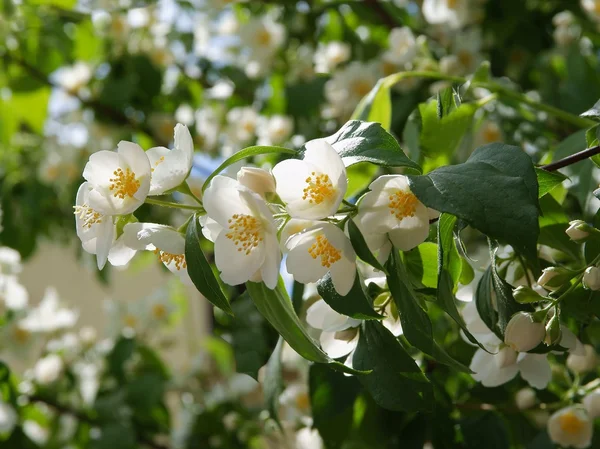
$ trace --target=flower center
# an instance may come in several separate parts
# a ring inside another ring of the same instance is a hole
[[[261,223],[253,216],[242,214],[234,214],[231,219],[228,220],[230,232],[226,233],[226,237],[234,242],[237,247],[239,252],[243,252],[247,255],[263,241],[263,232]]]
[[[329,268],[333,264],[341,259],[341,252],[332,245],[323,234],[316,236],[316,242],[308,249],[308,253],[310,254],[313,259],[321,258],[321,266]]]
[[[306,178],[307,187],[303,189],[303,200],[309,199],[309,203],[320,204],[324,201],[333,197],[335,193],[335,190],[329,176],[325,174],[316,174],[316,172],[312,172],[310,176]]]
[[[414,194],[401,190],[397,190],[395,193],[389,196],[389,202],[388,206],[391,214],[395,216],[399,221],[405,218],[414,216],[418,204],[418,200]]]
[[[351,84],[351,91],[355,93],[356,96],[363,97],[367,94],[368,94],[371,89],[371,83],[368,82],[364,80],[357,80]]]
[[[134,328],[137,324],[137,318],[134,316],[130,314],[129,314],[125,316],[123,321],[124,321],[125,326],[132,328]]]
[[[304,411],[309,409],[310,405],[310,400],[308,394],[304,392],[302,392],[296,396],[296,405],[299,410]]]
[[[151,172],[154,172],[156,167],[161,163],[164,162],[165,158],[166,157],[162,156],[154,163],[154,167],[151,168]]]
[[[500,135],[500,131],[498,127],[494,124],[488,124],[483,131],[483,139],[486,143],[490,143],[499,141],[501,136]]]
[[[270,33],[266,30],[263,29],[258,32],[256,36],[257,41],[260,45],[264,46],[268,46],[271,42],[271,37]]]
[[[471,66],[473,62],[473,55],[469,52],[464,50],[460,50],[457,55],[458,59],[463,67],[467,67],[467,68]]]
[[[459,1],[457,0],[447,0],[447,4],[448,8],[452,9],[456,9],[458,6]]]
[[[559,417],[559,423],[561,428],[565,433],[572,434],[577,434],[581,432],[584,426],[583,421],[573,413],[569,412]]]
[[[185,259],[185,254],[174,254],[162,251],[158,248],[154,249],[154,253],[158,255],[158,259],[166,265],[171,264],[169,263],[174,262],[177,270],[179,270],[182,268],[187,268],[187,263]]]
[[[155,304],[152,308],[152,313],[155,318],[160,320],[165,318],[167,314],[167,311],[165,306],[161,304]]]
[[[74,214],[82,220],[83,220],[83,227],[89,229],[95,224],[101,223],[103,219],[103,215],[88,206],[88,205],[84,204],[80,206],[74,206]]]
[[[26,343],[29,339],[30,335],[29,331],[26,330],[20,327],[16,327],[14,330],[13,335],[15,340],[19,343]]]
[[[140,186],[140,181],[136,179],[135,173],[128,168],[124,171],[120,168],[119,168],[113,172],[115,177],[110,179],[111,184],[109,190],[114,191],[113,196],[123,199],[127,196],[132,197],[136,193]]]

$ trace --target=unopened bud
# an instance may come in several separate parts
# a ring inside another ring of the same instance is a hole
[[[597,358],[595,350],[593,346],[589,345],[584,345],[584,354],[582,355],[570,354],[567,359],[566,363],[568,368],[572,371],[579,374],[587,372],[592,370],[596,368],[597,362]]]
[[[591,392],[583,398],[583,404],[589,415],[592,420],[600,416],[600,388]]]
[[[583,283],[586,288],[595,291],[600,290],[600,268],[593,266],[592,267],[588,267],[585,271],[583,278]]]
[[[542,323],[534,321],[532,315],[525,312],[517,312],[510,320],[506,328],[504,341],[507,346],[518,352],[526,352],[536,347],[544,340],[545,334],[545,329]]]
[[[576,241],[580,241],[586,239],[589,235],[588,231],[590,227],[588,224],[581,220],[574,220],[569,223],[570,225],[566,231],[565,231],[571,240]]]
[[[237,176],[238,181],[244,186],[258,194],[264,196],[266,193],[275,192],[275,180],[271,173],[264,169],[253,167],[242,167],[238,173]]]
[[[515,398],[515,402],[517,406],[520,410],[524,410],[533,407],[536,403],[536,396],[535,391],[531,388],[526,387],[520,390],[516,393]]]
[[[557,267],[550,267],[543,270],[542,274],[537,281],[538,284],[547,290],[552,291],[558,290],[573,277],[574,273],[570,271],[563,268]]]
[[[497,368],[504,368],[515,364],[518,356],[517,352],[513,349],[507,346],[505,346],[495,355],[494,359],[496,363]]]

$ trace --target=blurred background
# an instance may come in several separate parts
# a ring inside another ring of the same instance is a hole
[[[3,399],[22,397],[18,431],[8,432],[0,447],[153,447],[284,447],[282,442],[265,437],[272,424],[252,395],[261,389],[248,374],[235,374],[235,366],[255,377],[268,358],[277,336],[246,300],[235,301],[240,316],[234,321],[216,313],[200,295],[171,276],[153,254],[139,254],[126,268],[97,270],[94,256],[84,253],[75,233],[73,206],[85,162],[97,150],[113,150],[121,139],[136,142],[144,148],[171,146],[176,122],[190,127],[197,152],[189,185],[199,195],[203,181],[223,160],[243,148],[255,144],[300,148],[307,140],[332,134],[344,123],[381,77],[402,72],[426,72],[437,76],[408,77],[392,88],[390,129],[409,156],[430,170],[440,165],[464,161],[476,146],[497,141],[518,145],[540,163],[586,148],[586,140],[576,116],[592,106],[600,94],[599,52],[600,0],[365,0],[361,1],[91,0],[5,0],[0,5],[0,296],[4,301],[0,345],[2,358],[21,379]],[[543,103],[572,115],[567,119],[510,98],[492,98],[484,88],[467,92],[467,99],[482,105],[457,125],[466,132],[452,148],[442,148],[427,136],[427,125],[423,120],[429,100],[456,79],[474,74],[483,61],[490,61],[490,72],[506,89],[521,92],[534,103]],[[293,433],[307,424],[307,368],[291,352],[287,357],[287,394],[280,400],[293,432],[285,437],[298,447],[320,447],[313,433]],[[598,169],[588,160],[571,171],[567,192],[575,210],[585,213],[599,208],[591,193],[598,180]],[[180,224],[188,217],[178,211],[144,205],[137,215],[140,221]],[[351,169],[351,196],[363,189],[377,170],[359,163]],[[61,422],[63,405],[94,412],[67,425]],[[105,410],[118,410],[119,421],[94,422]],[[9,428],[11,414],[0,408],[0,435]],[[275,161],[266,157],[253,162],[268,167]],[[70,425],[66,438],[57,430]],[[158,396],[143,397],[148,391],[159,391]],[[141,391],[123,390],[141,384]],[[238,395],[249,401],[239,406]]]

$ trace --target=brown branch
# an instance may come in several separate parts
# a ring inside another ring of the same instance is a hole
[[[538,167],[541,169],[551,172],[556,171],[560,169],[576,163],[589,158],[595,155],[600,154],[600,145],[598,145],[584,150],[561,159],[552,163]]]
[[[369,6],[373,11],[373,12],[377,14],[381,20],[387,27],[391,29],[395,28],[399,26],[396,22],[379,2],[378,0],[363,0],[365,4]]]

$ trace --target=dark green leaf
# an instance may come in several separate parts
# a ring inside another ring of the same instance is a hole
[[[472,226],[488,236],[510,244],[517,250],[524,253],[530,261],[536,259],[536,244],[539,231],[538,224],[538,188],[536,174],[530,157],[517,147],[497,143],[479,147],[464,164],[442,167],[422,176],[410,176],[409,181],[412,191],[425,205],[441,212],[446,212],[463,219]]]
[[[365,122],[357,120],[351,120],[344,125],[337,132],[326,139],[341,156],[346,167],[361,162],[370,162],[377,165],[398,167],[402,166],[411,168],[421,172],[419,165],[408,158],[403,152],[395,138],[382,128],[381,124],[372,122]]]
[[[205,296],[207,300],[220,309],[233,316],[233,311],[214,274],[200,247],[201,229],[197,218],[195,215],[188,225],[185,243],[185,255],[188,273],[197,290]]]
[[[369,301],[364,284],[359,273],[357,271],[354,283],[349,293],[345,296],[339,295],[335,289],[329,273],[317,283],[317,290],[319,294],[330,307],[339,313],[358,319],[378,319],[383,317],[374,311]]]
[[[405,411],[415,411],[429,409],[433,398],[433,394],[431,385],[414,361],[389,331],[378,322],[372,321],[366,321],[362,326],[358,345],[353,357],[353,366],[358,369],[365,370],[372,369],[371,374],[358,376],[360,380],[376,402],[382,407],[390,410]]]
[[[562,183],[567,177],[557,172],[551,172],[537,168],[535,169],[536,173],[539,187],[539,192],[538,194],[540,198],[547,194],[553,189]]]
[[[274,350],[266,366],[265,378],[263,383],[264,395],[265,395],[266,407],[270,414],[272,419],[276,421],[281,428],[281,425],[278,414],[279,397],[283,389],[282,366],[282,355],[284,340],[280,337]]]
[[[360,230],[351,218],[348,222],[348,234],[354,249],[358,257],[375,268],[385,273],[385,269],[382,265],[372,253],[369,248]]]
[[[486,411],[480,414],[469,416],[461,421],[461,427],[466,447],[469,449],[479,449],[483,448],[490,449],[508,449],[510,445],[508,430],[503,420],[496,412],[490,411]]]
[[[486,269],[477,286],[475,295],[476,307],[479,315],[489,329],[495,332],[498,336],[502,337],[497,333],[496,326],[498,319],[497,313],[494,308],[492,292],[492,268],[491,266]]]
[[[295,155],[299,154],[295,150],[274,146],[250,146],[234,154],[226,160],[210,175],[207,178],[203,185],[202,190],[204,192],[214,177],[218,175],[224,170],[235,163],[250,157],[258,155],[275,153],[278,154],[288,154]]]
[[[270,290],[263,283],[247,282],[246,285],[251,298],[259,311],[298,354],[309,360],[321,363],[327,363],[331,361],[329,357],[322,351],[304,328],[294,310],[290,299],[280,278],[278,285],[274,290]]]

